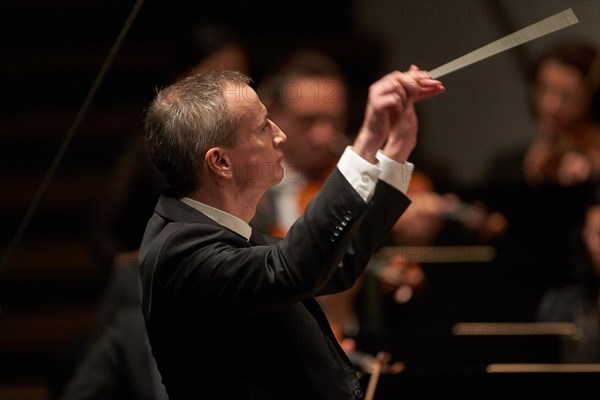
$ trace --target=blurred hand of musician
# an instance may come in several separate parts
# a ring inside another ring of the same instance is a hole
[[[501,213],[488,211],[483,205],[463,202],[458,195],[452,193],[440,194],[435,191],[430,178],[421,171],[414,171],[408,190],[408,195],[412,201],[411,205],[402,217],[397,222],[392,230],[394,242],[404,245],[417,246],[431,245],[443,229],[445,221],[450,220],[456,221],[466,228],[477,233],[484,242],[494,238],[503,235],[507,227],[507,220]]]
[[[412,297],[414,292],[423,289],[426,282],[425,275],[419,263],[409,263],[402,255],[392,257],[386,266],[379,270],[377,274],[381,284],[382,291],[388,293],[392,293],[394,300],[399,303],[407,303]]]

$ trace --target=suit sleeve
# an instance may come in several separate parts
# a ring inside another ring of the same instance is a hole
[[[396,215],[384,217],[383,210],[371,214],[372,206],[383,207],[379,199],[394,193],[392,203],[403,196],[393,188],[378,185],[372,201],[368,205],[352,187],[337,169],[327,181],[318,195],[310,204],[304,216],[295,223],[284,239],[273,245],[265,246],[250,246],[241,239],[222,228],[200,224],[181,223],[168,237],[162,239],[147,262],[155,262],[155,286],[171,298],[178,298],[187,301],[193,298],[196,305],[209,311],[247,314],[269,310],[275,307],[311,297],[323,290],[334,275],[342,275],[345,282],[353,282],[367,263],[372,245],[381,235],[377,233],[374,238],[356,247],[357,253],[345,255],[362,225],[366,233],[359,235],[366,238],[369,230],[382,229],[378,224],[384,219],[388,225],[397,219]],[[347,259],[351,268],[339,270],[340,262]],[[378,217],[366,223],[365,216]]]
[[[351,288],[357,279],[364,270],[371,256],[384,242],[388,238],[389,232],[397,220],[410,204],[410,200],[404,194],[385,182],[380,181],[377,186],[369,208],[365,214],[364,219],[343,258],[329,281],[319,290],[318,296],[335,293]]]

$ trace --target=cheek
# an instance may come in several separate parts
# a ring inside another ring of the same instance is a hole
[[[336,139],[337,133],[333,127],[334,126],[330,126],[320,130],[315,130],[311,139],[313,146],[323,148],[329,149],[331,145],[334,141]]]
[[[247,162],[242,165],[239,165],[236,169],[238,180],[241,182],[248,182],[253,183],[259,180],[259,179],[262,174],[261,168],[256,164],[249,162]]]
[[[550,95],[546,94],[541,96],[536,102],[535,106],[536,112],[542,116],[544,116],[552,113],[556,113],[559,107],[559,100],[554,97]]]
[[[273,162],[269,163],[264,163],[260,169],[260,176],[253,177],[258,181],[260,181],[269,186],[275,185],[281,181],[284,175],[282,166],[279,163]]]
[[[240,155],[237,159],[236,164],[234,169],[237,177],[241,180],[255,180],[261,175],[262,163],[263,157],[253,149],[245,149]]]

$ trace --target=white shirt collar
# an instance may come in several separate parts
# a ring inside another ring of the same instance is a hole
[[[247,241],[250,239],[252,232],[250,225],[241,219],[231,214],[203,203],[187,197],[182,197],[180,201],[201,212],[219,224],[244,237]]]

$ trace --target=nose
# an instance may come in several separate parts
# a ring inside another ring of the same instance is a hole
[[[287,137],[285,133],[278,127],[278,125],[271,121],[272,126],[273,124],[274,138],[274,142],[276,147],[286,142],[287,141]]]
[[[558,112],[561,107],[563,103],[562,96],[554,91],[548,91],[540,96],[538,100],[538,105],[542,112],[548,115],[553,115]]]
[[[556,112],[559,108],[561,103],[559,98],[556,96],[551,97],[549,96],[549,97],[545,98],[543,102],[541,103],[543,108],[545,112],[552,114]]]

